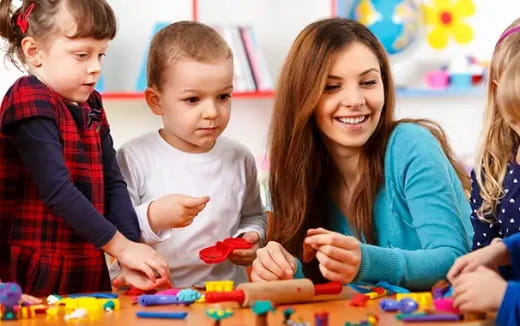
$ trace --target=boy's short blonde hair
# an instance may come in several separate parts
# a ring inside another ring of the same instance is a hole
[[[202,23],[190,21],[181,21],[169,25],[160,30],[152,39],[149,52],[147,64],[147,83],[148,87],[153,87],[160,90],[163,82],[163,73],[171,64],[183,59],[190,59],[198,61],[212,61],[232,58],[232,52],[228,45],[216,30]]]

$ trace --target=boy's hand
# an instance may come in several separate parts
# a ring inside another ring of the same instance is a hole
[[[501,303],[507,287],[506,281],[502,279],[500,275],[487,267],[479,266],[474,271],[463,273],[456,277],[452,283],[453,289],[453,305],[463,312],[481,312],[496,311],[499,307]]]
[[[255,260],[256,256],[256,252],[259,248],[260,242],[260,237],[258,233],[254,231],[243,233],[242,238],[249,242],[255,244],[251,248],[247,249],[235,249],[228,257],[229,260],[238,265],[248,266]]]
[[[509,253],[505,244],[501,241],[497,241],[493,240],[491,244],[483,248],[474,251],[456,259],[449,271],[447,275],[448,280],[452,283],[457,276],[466,272],[471,272],[475,270],[480,266],[485,266],[492,269],[495,269],[499,266],[508,264],[510,260]]]
[[[297,267],[296,258],[291,255],[279,242],[269,241],[265,247],[261,248],[257,251],[257,256],[252,265],[251,278],[253,282],[293,279]]]
[[[133,270],[123,265],[121,267],[121,273],[113,281],[113,286],[118,288],[126,285],[134,287],[141,290],[146,291],[151,290],[156,288],[167,287],[167,288],[171,287],[170,279],[158,279],[154,282],[149,279],[144,273],[134,270]]]
[[[199,212],[203,210],[210,199],[208,196],[200,197],[193,197],[177,194],[170,194],[150,203],[148,210],[148,218],[150,225],[154,232],[158,233],[160,231],[172,228],[184,227],[190,225]]]

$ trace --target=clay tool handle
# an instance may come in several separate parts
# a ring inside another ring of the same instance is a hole
[[[206,292],[205,295],[205,299],[207,303],[232,302],[236,302],[241,305],[242,305],[245,299],[245,295],[244,291],[240,290],[233,290],[235,291],[225,292]]]

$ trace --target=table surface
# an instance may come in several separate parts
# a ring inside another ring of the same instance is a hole
[[[129,296],[120,296],[121,308],[117,311],[106,313],[102,312],[97,316],[92,316],[88,319],[76,320],[65,320],[63,314],[56,316],[49,316],[38,314],[34,319],[20,319],[16,321],[1,321],[1,325],[24,326],[65,325],[69,326],[78,325],[107,325],[111,326],[154,325],[184,326],[191,325],[202,326],[206,325],[210,326],[216,324],[213,320],[206,316],[205,311],[209,308],[232,308],[234,313],[232,317],[220,321],[222,326],[248,326],[261,325],[256,323],[256,317],[249,308],[241,308],[235,303],[208,304],[204,303],[197,303],[188,307],[175,305],[144,307],[132,303]],[[368,313],[374,313],[380,317],[379,326],[394,325],[407,325],[411,326],[428,325],[464,325],[468,326],[495,325],[493,320],[480,321],[452,322],[404,323],[395,319],[395,313],[386,313],[381,311],[378,305],[378,300],[370,300],[366,306],[362,308],[350,306],[348,299],[339,301],[317,302],[304,304],[284,305],[277,306],[275,312],[269,314],[267,325],[274,326],[283,325],[283,310],[288,307],[292,307],[295,311],[291,318],[292,321],[307,322],[309,326],[315,326],[314,314],[325,311],[329,313],[329,326],[343,326],[347,321],[358,323],[366,318]],[[188,315],[185,320],[162,319],[144,319],[136,317],[136,311],[186,311]]]

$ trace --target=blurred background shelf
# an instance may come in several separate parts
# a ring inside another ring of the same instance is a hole
[[[396,92],[398,97],[431,97],[460,96],[485,96],[485,87],[481,86],[474,86],[476,87],[464,88],[451,88],[441,89],[421,88],[417,88],[397,87]]]
[[[103,92],[102,95],[103,99],[108,100],[125,100],[144,99],[144,92]],[[236,98],[243,99],[265,99],[271,98],[275,95],[273,91],[255,91],[253,92],[237,92],[233,93],[232,97],[236,99]]]

